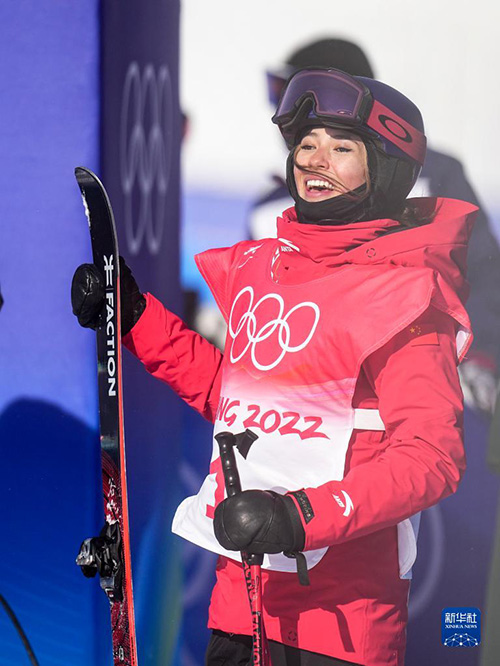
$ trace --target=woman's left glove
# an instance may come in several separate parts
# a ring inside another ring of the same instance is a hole
[[[94,264],[82,264],[77,269],[73,277],[71,292],[71,299],[73,312],[81,326],[96,329],[99,324],[99,316],[105,304],[105,297],[104,278]],[[140,291],[131,271],[121,256],[120,257],[121,325],[122,336],[126,335],[138,321],[146,307],[146,299]]]
[[[279,494],[273,491],[247,490],[225,500],[216,507],[214,518],[214,530],[216,538],[225,549],[257,554],[270,553],[294,553],[302,550],[305,542],[305,534],[299,514],[294,502],[289,496]]]

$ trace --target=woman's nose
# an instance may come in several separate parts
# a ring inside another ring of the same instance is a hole
[[[328,168],[329,164],[328,151],[322,148],[318,148],[318,149],[314,151],[310,158],[309,162],[311,166],[318,167]]]

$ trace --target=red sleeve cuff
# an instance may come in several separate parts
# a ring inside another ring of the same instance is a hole
[[[348,521],[353,511],[353,503],[348,494],[338,488],[341,482],[330,482],[327,488],[323,486],[316,488],[310,488],[292,492],[288,494],[293,500],[299,513],[305,533],[305,551],[331,546],[340,539],[342,524]]]

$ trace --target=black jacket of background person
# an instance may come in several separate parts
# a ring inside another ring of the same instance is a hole
[[[429,151],[420,177],[427,180],[431,196],[440,196],[464,200],[479,205],[479,211],[469,245],[467,278],[472,289],[467,303],[467,310],[471,319],[474,336],[473,349],[485,353],[500,365],[500,251],[498,243],[492,231],[487,217],[472,187],[466,178],[461,162],[447,155],[433,150]]]

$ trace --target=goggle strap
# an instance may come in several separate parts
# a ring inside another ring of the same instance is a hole
[[[426,148],[426,136],[378,101],[374,99],[372,108],[366,124],[377,133],[388,140],[420,164],[422,165],[424,160]]]

